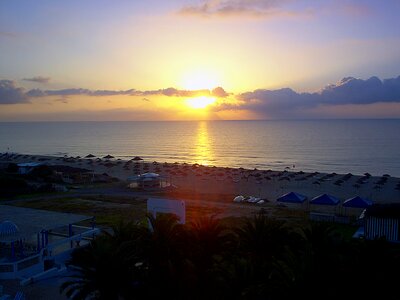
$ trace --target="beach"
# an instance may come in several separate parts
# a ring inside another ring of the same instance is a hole
[[[308,200],[322,194],[329,194],[341,200],[338,208],[325,205],[311,205],[306,201],[303,205],[295,204],[284,204],[290,208],[311,209],[316,211],[327,212],[338,209],[343,212],[342,204],[345,200],[357,196],[368,199],[375,203],[391,203],[400,201],[400,178],[390,176],[390,174],[382,174],[382,176],[360,175],[295,171],[291,170],[266,170],[235,168],[226,168],[210,166],[158,162],[141,160],[137,157],[129,160],[116,159],[110,156],[84,158],[80,157],[63,157],[16,154],[2,154],[0,158],[0,163],[4,165],[11,163],[15,164],[36,162],[52,166],[60,165],[85,169],[96,174],[107,174],[112,177],[117,178],[123,182],[133,175],[148,173],[156,173],[165,178],[174,188],[172,195],[176,194],[179,198],[205,201],[209,199],[220,202],[232,202],[234,197],[238,195],[258,197],[265,200],[266,205],[282,205],[275,200],[286,193],[295,192],[306,196]],[[359,214],[361,209],[355,209],[354,213]],[[347,209],[345,213],[351,213],[353,209]]]
[[[203,216],[214,216],[220,220],[222,225],[239,226],[249,217],[261,213],[278,221],[282,220],[296,228],[306,220],[311,219],[311,214],[328,217],[323,221],[330,220],[333,214],[335,222],[347,223],[352,226],[340,227],[344,234],[349,237],[354,235],[355,227],[359,225],[358,219],[364,208],[343,208],[343,201],[357,195],[369,199],[376,203],[391,203],[400,201],[400,179],[386,174],[379,176],[308,172],[289,170],[264,170],[207,166],[197,164],[169,163],[141,160],[138,156],[128,160],[117,159],[109,155],[94,157],[49,156],[9,153],[0,155],[0,166],[4,168],[10,164],[45,165],[60,169],[81,170],[82,174],[87,174],[84,183],[66,184],[69,191],[65,193],[32,194],[13,199],[3,199],[2,204],[33,209],[93,216],[97,227],[107,229],[121,221],[143,221],[147,212],[147,199],[154,197],[179,200],[185,200],[186,222],[190,223]],[[58,287],[63,281],[57,276],[21,288],[16,281],[8,281],[5,287],[6,293],[13,294],[20,290],[28,295],[65,299],[58,295]],[[171,187],[161,191],[146,191],[127,188],[129,183],[128,178],[136,175],[155,172],[171,183]],[[309,204],[311,199],[325,193],[336,197],[341,201],[337,206]],[[303,203],[282,203],[275,200],[290,191],[305,195],[308,199]],[[251,196],[263,199],[265,203],[236,203],[232,200],[238,195]],[[111,179],[107,183],[98,185],[90,181],[98,175]]]

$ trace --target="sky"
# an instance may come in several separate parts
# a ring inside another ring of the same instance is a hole
[[[358,118],[400,118],[400,2],[396,0],[375,1],[369,0],[224,0],[114,1],[92,0],[47,1],[1,0],[0,5],[0,121],[105,121],[295,119]]]

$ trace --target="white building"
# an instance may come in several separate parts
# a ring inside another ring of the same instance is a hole
[[[144,173],[144,174],[132,176],[127,178],[127,180],[129,183],[128,187],[133,188],[147,190],[155,190],[165,188],[171,186],[170,182],[164,177],[156,173]]]
[[[71,252],[77,247],[83,246],[89,243],[99,231],[95,226],[93,217],[75,214],[54,212],[13,206],[0,205],[0,280],[11,279],[20,279],[21,281],[30,282],[34,279],[38,279],[42,276],[48,276],[50,272],[56,273],[63,269],[65,260],[69,258]],[[86,220],[92,220],[91,226],[84,226],[77,224]]]

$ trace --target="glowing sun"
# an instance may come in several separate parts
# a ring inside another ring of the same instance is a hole
[[[186,104],[190,107],[196,109],[201,109],[205,108],[209,105],[215,103],[216,99],[217,98],[205,96],[201,96],[199,97],[191,98],[186,100]]]
[[[198,70],[185,74],[184,78],[181,84],[184,88],[190,90],[194,90],[211,89],[220,86],[217,74],[216,73],[209,70]]]

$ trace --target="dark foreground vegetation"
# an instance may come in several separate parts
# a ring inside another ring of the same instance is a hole
[[[25,195],[33,195],[43,193],[65,192],[72,186],[79,185],[105,183],[111,183],[118,182],[118,179],[111,177],[107,173],[99,174],[95,174],[91,171],[86,169],[60,165],[46,166],[48,165],[40,165],[27,174],[20,174],[17,164],[9,163],[7,167],[0,170],[0,200],[5,199],[10,199]]]
[[[168,215],[148,219],[153,229],[149,231],[148,224],[121,223],[113,228],[113,234],[105,232],[87,247],[77,249],[72,255],[69,266],[74,272],[61,287],[60,291],[75,299],[251,299],[398,299],[398,284],[400,265],[400,251],[398,245],[390,244],[383,240],[367,241],[363,240],[345,239],[332,224],[322,223],[311,223],[299,226],[259,215],[247,220],[236,228],[226,228],[219,221],[212,218],[202,218],[190,224],[180,225],[174,217]]]

